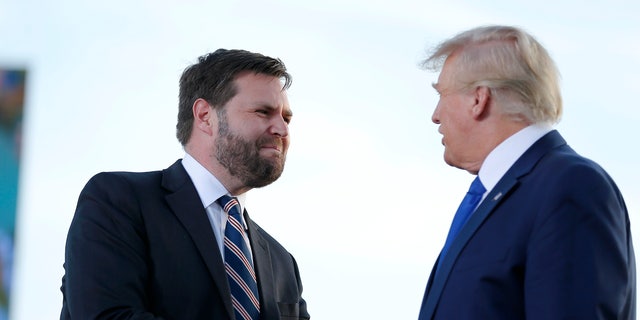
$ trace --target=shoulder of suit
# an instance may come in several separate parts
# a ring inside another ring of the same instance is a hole
[[[161,171],[136,172],[118,171],[112,171],[108,172],[101,172],[93,176],[86,185],[102,185],[106,184],[111,186],[124,185],[129,185],[134,186],[138,185],[142,186],[151,184],[158,185],[161,179]]]

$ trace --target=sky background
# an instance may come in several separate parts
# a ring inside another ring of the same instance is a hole
[[[25,67],[28,72],[11,320],[54,319],[59,317],[62,299],[60,288],[66,235],[80,190],[94,173],[113,170],[142,171],[164,169],[184,155],[175,135],[179,75],[199,56],[219,48],[240,48],[282,58],[294,79],[288,95],[294,114],[290,128],[292,142],[284,175],[271,186],[249,192],[247,208],[253,218],[297,257],[312,319],[416,319],[429,272],[443,244],[453,215],[473,176],[443,163],[441,137],[430,119],[438,97],[430,85],[438,76],[417,66],[433,45],[463,30],[486,24],[518,25],[533,34],[549,51],[561,71],[565,115],[557,127],[574,149],[601,164],[616,181],[625,198],[636,238],[640,237],[640,174],[638,160],[640,69],[640,1],[632,0],[535,1],[522,4],[518,1],[338,0],[308,1],[286,0],[266,1],[79,1],[0,0],[0,67]]]

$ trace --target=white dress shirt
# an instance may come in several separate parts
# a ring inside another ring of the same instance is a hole
[[[224,234],[227,222],[228,216],[217,202],[217,199],[224,195],[232,196],[217,178],[192,157],[187,153],[182,160],[182,164],[190,177],[197,191],[202,204],[206,211],[223,258],[224,258]],[[240,212],[242,213],[245,206],[246,194],[236,195],[240,206]],[[251,247],[246,231],[244,235],[244,238],[250,251]],[[247,225],[243,218],[245,229],[247,231]]]
[[[553,129],[550,125],[544,124],[533,124],[519,131],[508,138],[491,151],[484,161],[479,171],[478,176],[486,190],[483,196],[483,201],[490,190],[492,190],[498,182],[517,160],[538,140]]]

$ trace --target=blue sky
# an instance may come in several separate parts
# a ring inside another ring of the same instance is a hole
[[[62,298],[59,290],[66,234],[80,189],[95,172],[114,170],[146,171],[165,168],[184,154],[174,135],[179,74],[200,55],[221,48],[241,48],[282,58],[295,79],[288,95],[295,115],[291,125],[292,143],[284,175],[271,186],[250,192],[247,205],[252,217],[292,252],[299,262],[309,308],[314,319],[416,319],[428,273],[444,241],[455,209],[473,176],[444,164],[439,133],[430,118],[438,97],[430,85],[438,76],[417,67],[432,45],[463,30],[483,24],[513,24],[528,30],[550,51],[562,74],[564,117],[558,128],[574,149],[600,163],[617,182],[627,202],[634,232],[638,236],[640,197],[637,138],[640,133],[638,103],[640,64],[640,3],[636,1],[542,1],[524,4],[512,1],[297,1],[114,1],[99,3],[74,0],[60,1],[0,0],[0,66],[28,67],[29,72],[19,210],[12,320],[58,318]]]

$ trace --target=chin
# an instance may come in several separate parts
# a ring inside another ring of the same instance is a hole
[[[444,160],[447,165],[460,169],[464,169],[453,160],[445,154],[444,156]]]

